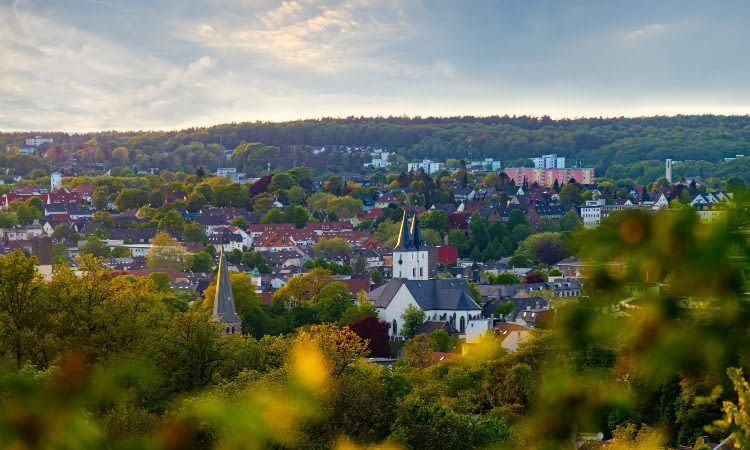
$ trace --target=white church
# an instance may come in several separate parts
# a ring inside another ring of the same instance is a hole
[[[380,319],[392,324],[389,333],[394,340],[400,336],[403,324],[402,314],[410,304],[424,310],[426,321],[441,322],[449,322],[462,336],[472,332],[474,328],[486,331],[486,322],[481,317],[481,308],[472,295],[467,283],[464,279],[428,279],[428,250],[423,240],[418,218],[416,214],[409,222],[406,212],[402,221],[398,242],[393,251],[393,278],[387,283],[370,292],[367,296],[377,308]]]

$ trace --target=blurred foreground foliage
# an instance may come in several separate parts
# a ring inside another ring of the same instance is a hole
[[[629,212],[613,217],[596,230],[579,232],[577,245],[589,266],[584,296],[557,309],[553,329],[532,331],[532,337],[515,352],[506,352],[491,335],[466,354],[437,363],[430,355],[430,340],[420,336],[405,346],[407,356],[389,368],[363,361],[371,347],[350,328],[332,323],[302,327],[290,335],[255,338],[250,335],[222,336],[202,301],[183,309],[149,278],[118,277],[86,256],[77,273],[63,267],[46,283],[34,273],[34,260],[18,252],[0,258],[0,447],[19,449],[51,448],[174,449],[341,448],[573,448],[580,436],[602,434],[608,442],[586,441],[584,448],[656,448],[692,445],[703,438],[715,443],[729,436],[737,449],[749,444],[750,426],[747,381],[750,333],[746,283],[748,250],[747,217],[742,210],[732,211],[727,220],[711,226],[701,224],[693,211],[685,209],[653,214]]]

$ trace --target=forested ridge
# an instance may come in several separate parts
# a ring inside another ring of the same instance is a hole
[[[569,165],[578,164],[596,168],[597,176],[649,182],[661,172],[661,162],[667,158],[686,162],[676,165],[676,174],[720,178],[737,175],[750,180],[750,164],[744,161],[723,162],[723,158],[750,153],[750,116],[727,116],[701,115],[668,117],[552,119],[548,117],[506,116],[436,118],[432,117],[330,118],[284,122],[253,122],[224,124],[206,128],[194,128],[172,131],[103,132],[79,134],[43,133],[54,138],[56,143],[71,143],[74,151],[89,147],[93,139],[100,146],[103,158],[108,162],[114,149],[122,147],[128,150],[131,162],[149,164],[171,170],[187,170],[197,165],[214,166],[221,163],[221,148],[232,150],[244,143],[258,142],[258,160],[263,159],[282,169],[290,168],[292,164],[339,168],[343,170],[362,170],[362,163],[370,160],[367,154],[326,155],[309,153],[307,146],[364,146],[381,147],[395,151],[408,161],[429,157],[441,161],[450,158],[497,158],[508,164],[522,164],[525,158],[551,152],[567,157]],[[35,133],[2,133],[0,144],[21,145],[24,138]],[[259,165],[250,170],[263,170]]]

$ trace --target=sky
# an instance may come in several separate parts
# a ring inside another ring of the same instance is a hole
[[[667,114],[750,114],[750,1],[651,1],[361,0],[325,1],[311,0],[91,0],[0,0],[0,130],[56,130],[69,131],[174,129],[244,121],[279,121],[311,118],[358,116],[548,115],[553,117],[632,116]]]

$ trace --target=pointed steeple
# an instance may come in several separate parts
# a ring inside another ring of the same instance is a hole
[[[396,247],[393,249],[396,251],[405,251],[409,250],[413,248],[412,243],[408,222],[408,214],[405,208],[400,230],[400,231]]]
[[[412,245],[414,249],[419,250],[424,246],[424,242],[422,236],[418,216],[415,214],[412,220],[411,229]]]
[[[226,259],[222,247],[220,251],[219,263],[219,267],[216,278],[216,288],[213,309],[213,318],[221,323],[226,327],[225,334],[229,334],[240,333],[242,322],[236,311]]]

